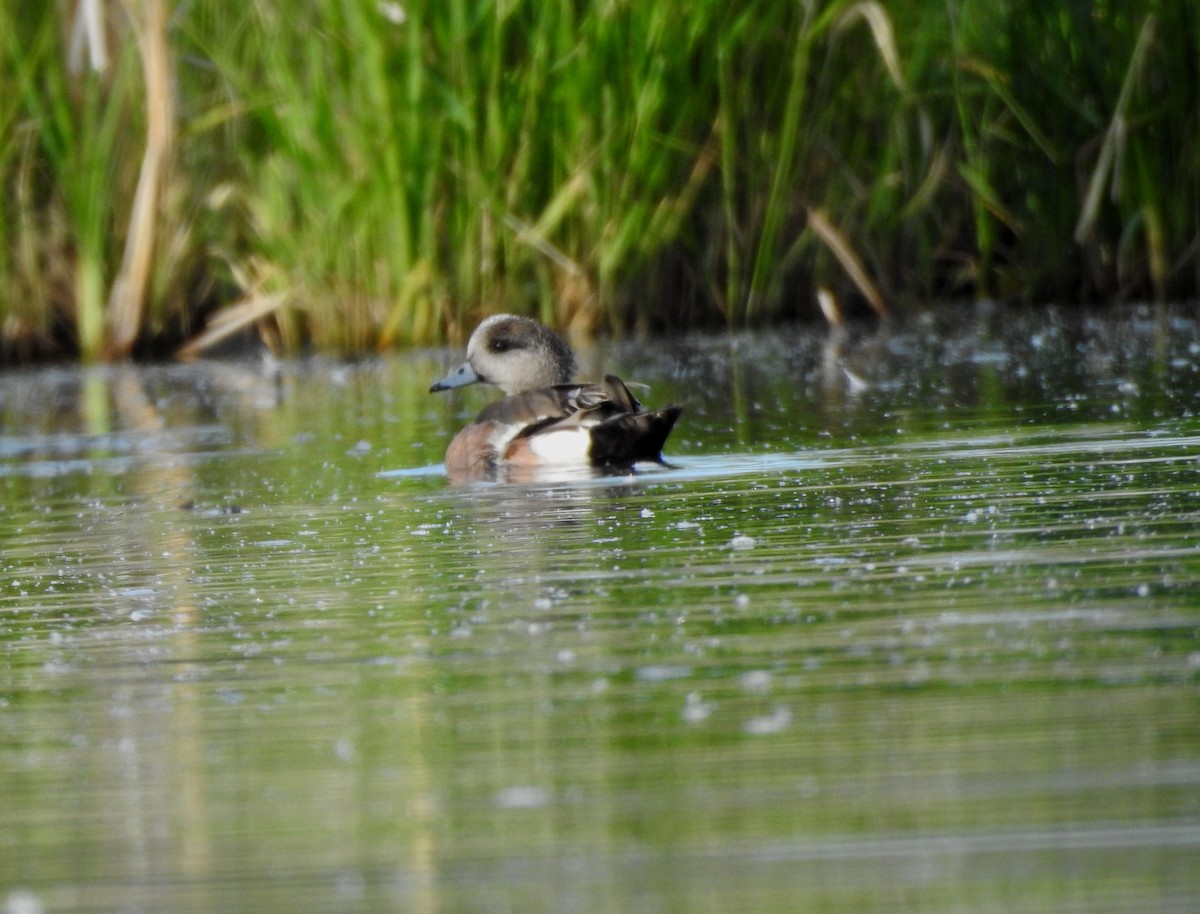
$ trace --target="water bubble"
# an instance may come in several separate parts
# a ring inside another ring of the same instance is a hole
[[[738,679],[742,687],[747,691],[760,693],[768,691],[771,687],[772,677],[771,673],[765,670],[752,670],[742,674]]]
[[[702,722],[710,717],[715,707],[713,703],[704,701],[700,693],[691,691],[686,697],[682,717],[686,723],[698,723]]]
[[[745,732],[752,735],[768,735],[780,732],[788,727],[792,721],[792,712],[785,706],[779,706],[768,715],[752,718],[746,721],[744,728]]]
[[[638,668],[635,674],[637,679],[646,682],[660,682],[685,678],[691,675],[692,671],[691,667],[683,665],[663,665],[650,665]]]
[[[529,809],[542,808],[550,802],[551,794],[546,788],[535,785],[515,785],[499,790],[494,799],[494,805],[499,808],[506,809]]]
[[[4,902],[3,908],[0,908],[1,914],[42,914],[45,910],[40,898],[32,892],[21,889],[17,889],[10,892]]]

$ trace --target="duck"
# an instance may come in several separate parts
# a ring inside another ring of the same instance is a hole
[[[620,378],[606,374],[600,383],[573,382],[578,363],[570,346],[552,329],[529,317],[501,313],[484,319],[469,336],[465,361],[429,387],[431,394],[479,383],[497,387],[505,397],[489,404],[451,440],[445,455],[445,470],[452,481],[499,481],[514,477],[529,478],[529,469],[585,467],[610,472],[626,472],[642,461],[663,464],[662,447],[683,410],[678,404],[646,411]]]

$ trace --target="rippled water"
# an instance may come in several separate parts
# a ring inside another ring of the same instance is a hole
[[[217,362],[144,368],[48,369],[0,376],[0,911],[48,911],[1189,911],[1200,910],[1200,334],[1195,309],[1140,309],[1102,318],[1072,312],[980,312],[838,338],[810,329],[596,347],[582,361],[650,384],[645,401],[687,406],[668,448],[672,466],[625,477],[450,487],[437,466],[446,441],[489,397],[484,390],[432,397],[425,390],[455,355],[429,351],[360,364]]]

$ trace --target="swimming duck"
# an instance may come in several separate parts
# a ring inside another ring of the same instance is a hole
[[[494,385],[506,396],[489,405],[451,440],[445,456],[446,473],[455,481],[509,478],[509,468],[584,466],[623,470],[642,460],[662,463],[661,449],[683,407],[675,405],[645,411],[620,379],[608,374],[601,383],[572,383],[577,361],[567,343],[549,328],[529,318],[502,313],[483,320],[469,338],[465,362],[430,387],[431,393],[478,383]]]

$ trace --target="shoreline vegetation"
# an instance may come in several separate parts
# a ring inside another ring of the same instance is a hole
[[[461,3],[246,0],[64,0],[0,4],[0,347],[5,361],[67,355],[89,360],[199,352],[222,337],[254,326],[276,351],[316,350],[350,355],[464,337],[481,315],[506,310],[532,315],[571,334],[759,324],[860,310],[905,311],[933,302],[987,297],[1026,303],[1193,299],[1200,293],[1200,5],[1166,0],[766,2],[465,0]]]

